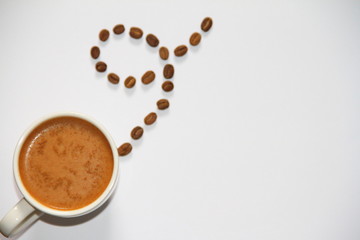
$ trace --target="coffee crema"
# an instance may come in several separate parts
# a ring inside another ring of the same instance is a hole
[[[107,139],[104,135],[97,127],[85,120],[74,117],[58,117],[44,122],[34,129],[25,140],[20,152],[19,161],[19,170],[21,179],[23,184],[32,197],[45,206],[58,210],[74,210],[87,206],[96,200],[105,190],[110,182],[113,172],[114,165],[112,149]]]

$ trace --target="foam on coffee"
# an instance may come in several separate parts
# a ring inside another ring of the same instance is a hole
[[[47,121],[35,128],[30,134],[25,141],[20,152],[19,163],[20,176],[23,183],[28,192],[38,201],[42,204],[48,207],[59,210],[75,210],[86,206],[93,202],[104,192],[110,181],[113,171],[113,157],[112,150],[107,139],[99,129],[87,121],[73,117],[59,117]]]

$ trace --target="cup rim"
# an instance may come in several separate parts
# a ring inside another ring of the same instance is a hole
[[[14,154],[13,163],[13,169],[16,182],[18,187],[20,191],[24,197],[32,206],[41,211],[47,214],[60,217],[75,217],[83,215],[89,213],[93,211],[102,205],[111,195],[117,183],[119,175],[119,165],[117,148],[115,143],[110,134],[105,127],[93,118],[84,114],[76,112],[59,112],[51,114],[45,116],[32,123],[24,132],[21,136],[16,146]],[[104,191],[96,200],[89,204],[81,208],[72,210],[59,210],[51,208],[43,204],[38,201],[28,192],[23,183],[20,176],[19,167],[19,159],[20,151],[25,141],[30,133],[38,126],[42,123],[48,120],[53,119],[60,117],[73,117],[81,119],[91,123],[102,132],[108,141],[110,145],[112,151],[113,157],[113,169],[112,176],[108,185]]]

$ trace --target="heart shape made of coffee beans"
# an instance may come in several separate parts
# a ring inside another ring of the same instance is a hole
[[[170,92],[174,90],[174,85],[172,81],[169,80],[173,78],[175,71],[173,64],[166,64],[163,69],[163,75],[166,80],[162,85],[162,90],[166,92]],[[146,85],[150,84],[155,80],[156,76],[155,71],[149,70],[143,74],[141,78],[141,82]],[[146,42],[150,47],[157,48],[160,43],[159,39],[154,34],[150,33],[146,35]],[[132,146],[130,142],[126,142],[117,148],[119,156],[125,156],[132,151]],[[134,39],[140,39],[143,37],[144,33],[142,29],[138,27],[131,27],[129,31],[129,36]],[[130,135],[132,139],[137,140],[141,138],[144,132],[144,128],[137,126],[132,130]],[[180,45],[174,49],[174,55],[177,57],[183,57],[187,52],[189,48],[185,45]],[[201,24],[201,30],[204,32],[208,32],[211,28],[213,23],[211,17],[206,17]],[[190,45],[197,46],[201,40],[201,33],[195,32],[190,36],[189,41]],[[145,125],[152,125],[156,120],[158,115],[154,112],[150,112],[144,119]],[[170,53],[167,47],[163,46],[159,48],[159,57],[164,61],[168,60]],[[169,108],[170,104],[167,99],[161,99],[156,102],[158,110],[164,110]],[[126,88],[133,88],[136,84],[136,78],[132,76],[128,76],[123,83]],[[116,35],[124,34],[126,30],[125,26],[122,24],[116,24],[111,31]],[[107,70],[107,64],[102,61],[98,61],[95,65],[96,72],[97,71],[105,74]],[[108,73],[107,76],[108,81],[113,84],[119,84],[120,78],[118,74],[114,73]],[[109,39],[110,31],[106,29],[102,29],[99,34],[99,41],[105,42]],[[90,51],[90,55],[95,60],[99,58],[101,51],[98,46],[93,46]]]

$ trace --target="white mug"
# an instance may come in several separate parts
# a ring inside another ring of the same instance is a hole
[[[16,147],[13,160],[13,172],[17,186],[23,196],[23,197],[4,217],[0,222],[0,231],[4,236],[9,237],[14,236],[28,227],[45,213],[54,216],[68,218],[81,216],[89,213],[97,209],[107,201],[115,188],[119,174],[118,165],[119,165],[117,148],[111,136],[103,126],[90,117],[79,113],[69,112],[63,112],[44,117],[34,123],[23,133]],[[71,210],[58,210],[50,208],[44,205],[31,196],[25,187],[21,179],[19,171],[19,155],[24,142],[33,130],[42,123],[50,119],[59,117],[72,117],[79,118],[91,123],[103,133],[107,140],[111,148],[113,156],[113,169],[112,176],[108,185],[103,193],[93,202],[79,209]]]

